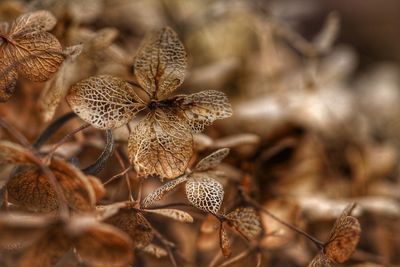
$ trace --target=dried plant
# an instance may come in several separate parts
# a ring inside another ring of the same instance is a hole
[[[314,0],[301,6],[293,0],[277,1],[120,0],[116,1],[0,0],[0,22],[0,34],[0,109],[0,267],[53,267],[204,266],[211,267],[242,266],[397,266],[400,262],[398,252],[400,248],[398,188],[399,180],[399,126],[400,77],[397,64],[376,66],[377,55],[366,49],[379,45],[389,27],[383,27],[381,36],[364,21],[363,27],[351,27],[372,3],[363,3],[363,8],[352,2],[352,19],[342,10],[350,4]],[[337,41],[346,42],[351,35],[358,45],[336,45]],[[361,46],[370,36],[371,44]],[[214,88],[202,92],[197,88]],[[380,7],[396,4],[380,3]],[[326,12],[336,6],[336,12]]]

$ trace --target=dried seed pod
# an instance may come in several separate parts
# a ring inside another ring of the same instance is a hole
[[[193,221],[193,217],[188,213],[187,212],[175,209],[152,209],[148,210],[143,210],[146,212],[153,213],[168,217],[181,222],[192,223]]]
[[[17,18],[10,26],[3,23],[0,29],[0,53],[3,63],[0,69],[0,101],[3,102],[8,100],[13,93],[17,77],[17,71],[29,80],[36,81],[45,81],[49,79],[51,75],[57,71],[64,58],[62,54],[62,47],[56,38],[51,34],[47,32],[55,26],[56,22],[55,17],[46,11],[36,11],[30,13],[24,14]]]
[[[187,175],[178,178],[167,182],[153,191],[144,198],[141,204],[142,208],[146,208],[150,207],[153,203],[162,199],[164,195],[173,190],[179,185],[184,182],[188,180]]]
[[[263,230],[261,223],[261,219],[254,208],[250,207],[241,207],[236,209],[225,216],[229,219],[229,223],[240,233],[249,240],[256,239],[261,235]]]
[[[194,171],[205,171],[209,169],[211,169],[217,166],[229,153],[229,148],[223,148],[216,151],[199,161],[196,166],[195,165]]]
[[[223,200],[224,192],[222,185],[217,181],[211,178],[202,176],[193,175],[187,182],[185,187],[186,191],[186,195],[190,203],[201,210],[215,214],[217,214],[221,206]]]

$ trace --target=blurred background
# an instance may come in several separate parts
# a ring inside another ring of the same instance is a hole
[[[347,203],[355,201],[359,204],[355,212],[360,221],[363,231],[358,249],[345,266],[400,266],[400,180],[399,176],[400,130],[400,0],[282,0],[270,1],[242,0],[41,0],[34,1],[0,0],[0,21],[11,21],[24,12],[41,9],[49,10],[57,17],[58,23],[53,32],[64,46],[84,43],[84,51],[68,71],[62,86],[65,94],[71,84],[93,75],[109,73],[131,81],[134,73],[132,65],[136,49],[146,32],[168,25],[176,31],[186,47],[189,63],[185,82],[178,93],[212,89],[224,91],[229,97],[234,109],[234,116],[209,127],[206,132],[195,137],[197,154],[201,155],[220,147],[231,147],[231,154],[222,168],[228,174],[224,207],[229,211],[235,204],[235,195],[228,190],[236,183],[248,182],[250,190],[260,203],[287,221],[326,241],[333,222]],[[10,101],[0,105],[0,115],[10,121],[30,139],[34,140],[52,118],[71,111],[63,98],[53,116],[44,116],[44,92],[50,83],[33,83],[19,78],[17,91]],[[261,241],[263,254],[262,266],[306,266],[317,250],[302,238],[267,217],[262,216],[266,232],[278,232],[278,236],[266,237]],[[177,223],[169,223],[160,227],[177,245],[185,260],[181,266],[207,266],[218,248],[218,235],[201,227],[204,217],[193,226],[183,226]],[[95,129],[89,132],[63,147],[60,153],[79,155],[82,162],[90,162],[102,146],[102,137]],[[134,266],[170,266],[168,259],[157,259],[141,254]],[[255,266],[255,257],[251,255],[229,266]],[[100,175],[103,180],[118,171],[110,166]],[[127,134],[123,129],[115,133],[120,143],[126,142]],[[245,244],[240,242],[234,249],[238,253],[245,248]],[[0,138],[11,138],[1,131]],[[154,188],[156,181],[146,191]]]

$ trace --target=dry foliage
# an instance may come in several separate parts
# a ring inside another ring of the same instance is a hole
[[[400,26],[394,13],[400,6],[396,1],[349,3],[345,1],[308,1],[299,5],[298,1],[219,0],[215,1],[189,0],[45,0],[3,0],[0,6],[0,267],[111,267],[148,266],[198,267],[253,266],[320,266],[400,266],[399,193],[400,81],[396,33],[390,31]],[[392,64],[377,63],[379,57],[395,60]]]

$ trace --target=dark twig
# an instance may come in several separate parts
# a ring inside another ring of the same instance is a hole
[[[88,175],[93,175],[97,174],[102,170],[103,170],[107,161],[110,157],[112,154],[114,146],[114,141],[112,133],[112,130],[106,130],[106,145],[102,153],[94,163],[83,169],[83,172]]]

